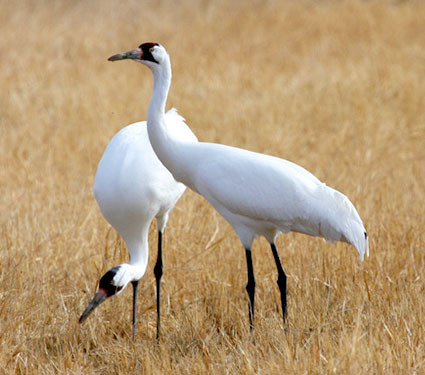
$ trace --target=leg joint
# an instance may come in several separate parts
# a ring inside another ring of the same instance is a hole
[[[246,290],[248,291],[254,289],[255,289],[256,283],[255,279],[249,279],[248,283],[246,285]]]
[[[154,268],[154,275],[155,275],[157,279],[162,277],[163,272],[163,267],[162,263],[159,263],[157,262]]]

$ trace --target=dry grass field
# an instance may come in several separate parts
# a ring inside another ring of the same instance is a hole
[[[0,374],[307,374],[425,374],[425,3],[420,1],[241,1],[66,1],[1,1],[0,11]],[[320,239],[297,234],[282,235],[277,242],[288,277],[288,322],[283,326],[274,260],[265,239],[254,242],[253,258],[257,282],[255,344],[249,332],[244,251],[232,229],[203,198],[188,190],[172,213],[165,236],[162,336],[160,345],[156,344],[155,286],[152,266],[156,255],[156,226],[151,225],[151,261],[140,286],[139,331],[135,344],[131,339],[131,289],[101,305],[83,326],[77,319],[95,292],[99,278],[109,268],[129,258],[123,242],[100,214],[91,190],[98,161],[111,137],[126,124],[145,119],[152,90],[152,74],[143,66],[131,62],[107,63],[109,55],[134,48],[144,41],[159,41],[170,51],[174,76],[167,107],[176,106],[200,140],[224,143],[285,158],[302,165],[331,186],[345,193],[357,208],[370,235],[371,254],[362,264],[354,248],[342,243],[332,245]]]

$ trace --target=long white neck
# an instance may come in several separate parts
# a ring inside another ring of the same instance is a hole
[[[168,131],[165,114],[165,108],[172,77],[170,60],[167,58],[159,65],[152,68],[154,81],[153,92],[147,115],[147,121],[148,135],[153,149],[160,160],[164,165],[173,175],[176,180],[187,184],[189,174],[187,172],[187,163],[184,143],[173,136],[172,132]],[[170,126],[174,125],[171,122]]]
[[[165,109],[166,101],[167,99],[172,77],[171,66],[170,60],[166,59],[162,64],[152,69],[154,79],[153,94],[148,110],[147,118],[151,120],[156,122],[160,121],[164,124]]]
[[[120,233],[126,243],[130,257],[129,265],[128,263],[121,264],[124,266],[127,282],[138,280],[143,277],[148,264],[149,254],[148,234],[149,226],[147,225],[141,229],[139,226],[129,224],[126,228],[120,228]]]

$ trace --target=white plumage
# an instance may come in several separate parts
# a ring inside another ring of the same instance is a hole
[[[163,232],[168,220],[168,215],[186,188],[183,184],[176,182],[172,175],[162,164],[154,153],[148,138],[146,121],[132,124],[122,129],[116,134],[108,145],[99,163],[93,188],[96,199],[103,215],[107,220],[119,233],[127,244],[130,255],[130,263],[138,266],[143,275],[147,265],[147,241],[148,229],[152,220],[156,217],[158,231]],[[168,131],[179,139],[189,139],[196,142],[196,138],[174,108],[166,113],[166,120]]]
[[[233,227],[240,238],[246,252],[248,275],[247,291],[250,299],[249,315],[251,328],[253,327],[255,283],[252,264],[251,249],[254,238],[258,235],[264,236],[270,243],[279,275],[277,282],[281,293],[282,311],[284,319],[286,314],[286,275],[281,265],[275,244],[276,237],[283,232],[295,231],[314,236],[320,236],[331,242],[336,241],[344,241],[356,247],[362,259],[369,251],[366,231],[356,209],[346,196],[320,182],[316,177],[303,168],[291,162],[271,156],[218,144],[184,141],[179,140],[168,131],[164,111],[171,80],[171,65],[168,53],[162,46],[156,43],[145,43],[134,50],[112,56],[111,61],[129,59],[145,64],[152,70],[154,78],[153,95],[149,106],[147,120],[149,137],[153,148],[158,157],[177,180],[204,196]]]
[[[151,222],[156,218],[158,233],[158,259],[154,274],[157,278],[157,298],[158,318],[157,337],[159,337],[160,315],[160,290],[159,286],[162,273],[161,242],[161,237],[167,223],[169,214],[186,188],[183,184],[176,182],[172,175],[162,164],[154,153],[148,138],[146,121],[132,124],[120,130],[112,139],[108,145],[99,163],[93,188],[96,200],[103,215],[110,224],[115,228],[125,241],[130,255],[130,264],[125,263],[113,268],[106,273],[101,280],[97,294],[79,320],[84,321],[91,311],[108,297],[121,293],[129,282],[133,282],[134,290],[133,321],[133,337],[136,332],[136,312],[137,282],[144,274],[147,267],[149,254],[148,241],[148,233]],[[168,131],[176,138],[183,140],[198,141],[186,124],[184,120],[175,109],[171,109],[165,116],[165,120]]]
[[[185,168],[185,173],[171,169],[176,178],[204,196],[235,229],[245,247],[250,247],[255,236],[263,235],[271,244],[280,232],[286,233],[292,231],[304,233],[313,236],[320,236],[331,242],[336,241],[344,241],[356,246],[362,260],[367,249],[363,225],[357,212],[346,196],[327,186],[306,170],[295,164],[275,157],[217,144],[200,143],[198,144],[185,144],[187,154],[196,155],[197,164]]]

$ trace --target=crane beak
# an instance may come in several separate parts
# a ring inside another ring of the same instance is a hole
[[[139,48],[126,52],[120,53],[112,56],[108,58],[108,61],[115,61],[129,59],[137,60],[141,60],[142,58],[142,50]]]
[[[104,301],[105,301],[107,297],[107,292],[103,289],[99,289],[98,291],[81,316],[79,319],[79,323],[83,323],[94,309],[98,306]]]

